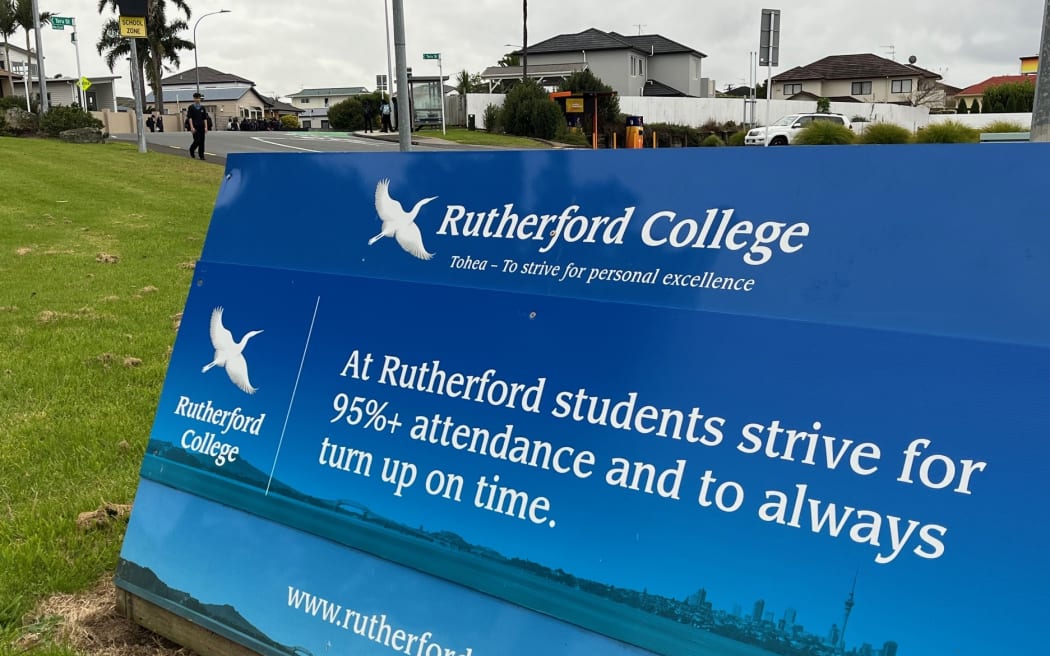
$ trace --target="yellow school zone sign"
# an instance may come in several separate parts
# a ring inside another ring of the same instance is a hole
[[[146,24],[145,17],[133,17],[119,16],[120,35],[123,37],[136,38],[146,38]]]
[[[81,90],[86,91],[92,86],[92,82],[86,77],[81,77],[79,81],[78,80],[78,85]]]

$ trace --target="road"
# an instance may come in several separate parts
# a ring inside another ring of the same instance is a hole
[[[214,131],[207,134],[205,153],[207,159],[222,164],[230,153],[295,152],[395,152],[400,149],[396,134],[375,133],[375,138],[341,132],[260,132]],[[146,133],[147,146],[152,151],[187,157],[191,136],[186,132]],[[456,144],[416,133],[413,137],[413,151],[491,149],[487,147]],[[132,134],[112,135],[115,140],[135,142],[136,137]]]

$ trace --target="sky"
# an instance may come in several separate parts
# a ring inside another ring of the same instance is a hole
[[[1001,0],[992,7],[976,0],[884,0],[876,5],[829,0],[729,1],[664,0],[656,4],[602,0],[534,0],[528,3],[528,40],[531,45],[554,36],[594,28],[626,34],[658,34],[704,53],[703,75],[714,79],[719,89],[748,83],[751,53],[757,50],[762,7],[782,10],[780,66],[773,74],[835,54],[872,53],[905,62],[914,54],[918,65],[941,74],[946,83],[963,88],[994,75],[1019,73],[1019,57],[1039,54],[1043,3],[1032,0]],[[375,76],[388,69],[383,2],[322,2],[300,6],[273,0],[187,0],[193,14],[184,38],[193,41],[192,28],[200,16],[226,8],[231,13],[205,17],[197,28],[199,64],[253,80],[260,93],[283,97],[305,88],[355,86],[376,88]],[[522,3],[493,0],[431,2],[404,0],[406,61],[415,74],[438,74],[437,61],[422,59],[423,53],[441,52],[444,73],[479,72],[522,44]],[[81,71],[88,76],[111,75],[94,47],[106,17],[98,13],[96,0],[39,0],[40,10],[76,18],[81,39]],[[75,55],[68,28],[61,32],[43,29],[46,74],[76,75]],[[116,66],[118,95],[130,95],[127,65]],[[193,52],[185,51],[178,71],[193,68]],[[11,42],[24,46],[24,33],[14,35]]]

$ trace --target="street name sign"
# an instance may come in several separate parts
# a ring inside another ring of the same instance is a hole
[[[1021,654],[1042,652],[1046,615],[1050,399],[1050,225],[1040,196],[1007,190],[1038,188],[1050,161],[1044,144],[974,145],[693,150],[231,155],[190,289],[149,440],[115,582],[122,592],[261,655],[358,654],[424,656],[649,655],[678,656]],[[1003,193],[945,193],[957,189],[1001,189]]]

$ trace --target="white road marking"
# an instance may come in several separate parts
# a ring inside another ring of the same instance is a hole
[[[252,139],[266,144],[308,152],[317,153],[321,151],[283,144],[272,141],[267,140],[259,137],[252,137]]]

